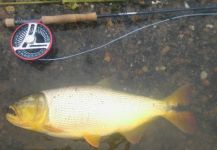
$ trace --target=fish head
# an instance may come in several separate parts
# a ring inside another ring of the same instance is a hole
[[[36,94],[25,97],[20,100],[9,107],[9,111],[11,111],[6,114],[6,119],[11,123],[16,126],[27,129],[32,130],[39,131],[41,127],[45,121],[47,117],[47,104],[45,96],[43,93],[38,93],[40,94]]]

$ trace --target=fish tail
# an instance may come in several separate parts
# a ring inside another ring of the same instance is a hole
[[[191,134],[195,132],[196,126],[196,121],[194,115],[190,112],[180,112],[172,111],[167,113],[162,117],[164,117],[173,124],[177,127],[182,131],[186,133],[187,133]]]
[[[173,124],[177,127],[182,131],[186,133],[192,133],[195,131],[196,127],[196,121],[194,116],[193,113],[186,111],[179,111],[171,110],[167,112],[162,116],[164,117]],[[189,104],[189,97],[192,90],[192,86],[190,85],[184,85],[173,93],[173,94],[166,98],[165,101],[169,107],[176,107],[179,105],[185,105]]]
[[[185,85],[176,90],[176,91],[166,98],[164,99],[167,104],[171,106],[184,105],[188,105],[190,101],[189,98],[190,100],[190,96],[193,88],[192,87],[190,84],[186,84],[188,85]]]

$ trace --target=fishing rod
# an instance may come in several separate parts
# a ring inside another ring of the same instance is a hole
[[[145,15],[164,14],[168,14],[182,12],[196,12],[201,11],[205,12],[208,11],[217,10],[217,6],[208,6],[206,7],[196,7],[188,8],[168,9],[160,9],[152,10],[137,12],[126,12],[122,13],[106,14],[97,14],[96,12],[83,14],[67,14],[63,15],[47,16],[43,16],[39,19],[29,20],[16,19],[12,18],[8,18],[4,20],[4,23],[6,27],[12,27],[23,24],[23,23],[34,22],[39,21],[44,24],[57,24],[70,23],[86,21],[97,21],[97,19],[106,18],[122,17],[127,16]]]
[[[27,1],[11,2],[0,2],[0,6],[11,5],[22,5],[37,4],[59,4],[72,3],[89,2],[93,2],[91,3],[96,2],[116,2],[127,1],[125,0],[39,0],[37,1]]]
[[[54,24],[69,23],[83,21],[97,21],[97,19],[111,17],[133,16],[134,15],[143,15],[164,14],[168,14],[180,12],[191,12],[191,15],[195,13],[203,12],[210,12],[217,11],[217,6],[209,6],[205,7],[200,7],[190,8],[170,9],[152,10],[140,12],[131,12],[112,14],[101,14],[97,15],[96,13],[78,14],[71,14],[52,16],[43,16],[39,19],[33,20],[26,20],[10,18],[5,19],[4,22],[7,27],[13,27],[19,25],[13,34],[10,42],[11,48],[14,54],[20,59],[30,61],[34,61],[40,59],[49,53],[52,47],[53,41],[53,36],[50,30],[46,25],[49,24]]]

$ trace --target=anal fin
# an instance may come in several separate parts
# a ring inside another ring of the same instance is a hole
[[[130,143],[134,144],[138,143],[141,139],[144,133],[145,128],[144,125],[141,125],[141,126],[134,129],[130,131],[125,132],[121,132],[121,133]]]
[[[100,147],[99,146],[100,140],[101,137],[97,135],[95,135],[85,134],[84,137],[85,140],[92,146],[96,148]]]

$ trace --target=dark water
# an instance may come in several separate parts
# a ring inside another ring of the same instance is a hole
[[[217,150],[217,81],[217,54],[216,50],[217,46],[216,42],[217,38],[217,24],[216,17],[195,17],[171,22],[146,30],[142,31],[99,51],[67,60],[63,61],[27,63],[16,58],[11,52],[9,46],[9,38],[14,29],[7,29],[0,23],[0,109],[0,149],[5,150],[9,149],[34,150],[82,150],[93,149],[83,140],[60,139],[29,131],[16,127],[8,123],[5,118],[6,108],[21,97],[46,89],[56,88],[64,86],[94,84],[102,79],[109,78],[113,80],[113,86],[120,90],[151,97],[158,98],[163,98],[185,83],[191,83],[194,87],[194,91],[192,94],[191,104],[189,108],[195,114],[197,121],[197,130],[194,134],[190,135],[184,133],[165,120],[160,118],[152,123],[146,128],[144,136],[139,144],[133,145],[129,144],[121,135],[117,134],[110,136],[102,141],[99,149],[106,150],[193,150]],[[106,42],[128,31],[160,19],[156,19],[163,16],[152,16],[150,17],[140,17],[113,19],[112,23],[107,19],[92,23],[81,23],[62,25],[55,25],[49,26],[52,30],[55,37],[55,42],[54,46],[55,56],[51,57],[64,56],[80,50],[78,49],[89,49]],[[23,6],[15,7],[15,12],[17,16],[21,16],[25,18],[38,18],[42,15],[50,15],[68,13],[72,13],[72,11],[60,5],[39,5],[35,6]],[[158,6],[148,4],[144,6],[132,3],[125,5],[114,4],[112,5],[97,4],[93,9],[89,6],[82,6],[74,12],[85,12],[96,11],[99,13],[141,10],[147,7],[150,8]],[[183,7],[183,1],[163,1],[159,7]],[[204,5],[215,1],[198,1],[188,0],[189,4],[193,6]],[[3,7],[0,10],[1,18],[8,17],[12,17],[14,13],[6,13]]]

